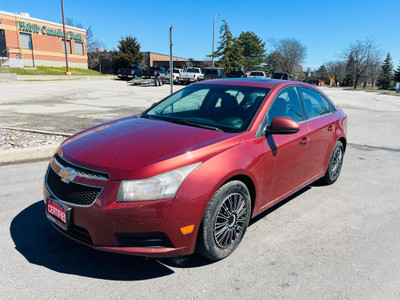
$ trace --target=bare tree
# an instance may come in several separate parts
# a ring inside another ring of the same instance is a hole
[[[291,73],[295,71],[297,65],[301,65],[306,57],[307,50],[305,46],[295,39],[281,39],[276,42],[272,42],[276,50],[281,55],[277,56],[279,69],[281,71]]]
[[[83,29],[87,30],[86,31],[86,37],[87,51],[90,52],[97,52],[95,51],[99,48],[103,48],[104,50],[105,46],[104,43],[94,37],[94,31],[90,25],[85,29],[81,22],[76,22],[71,18],[66,18],[65,24],[71,26]]]
[[[369,83],[370,83],[372,87],[375,85],[378,79],[381,68],[381,66],[380,61],[376,60],[377,61],[371,61],[367,69],[366,75],[366,79],[364,82],[363,88],[365,88],[366,84]]]
[[[371,72],[372,68],[377,62],[379,63],[381,59],[381,52],[378,47],[374,39],[367,38],[363,41],[358,40],[354,43],[350,44],[348,48],[344,51],[343,55],[347,60],[352,56],[354,60],[354,88],[356,88],[359,83],[363,82],[364,89],[370,77],[371,79]]]
[[[346,62],[342,61],[330,61],[326,63],[325,64],[325,65],[329,73],[335,77],[335,85],[337,86],[338,84],[342,85],[343,80],[345,79],[346,71]]]

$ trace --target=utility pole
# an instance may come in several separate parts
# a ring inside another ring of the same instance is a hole
[[[62,16],[63,25],[64,41],[65,56],[66,64],[66,73],[67,75],[71,75],[71,72],[69,71],[68,60],[67,48],[66,33],[65,25],[64,10],[63,0],[61,0]]]
[[[173,26],[170,26],[169,30],[170,38],[170,60],[169,64],[170,76],[170,94],[173,94],[173,64],[172,47],[173,45],[172,40],[172,32]]]
[[[215,33],[215,21],[217,16],[221,16],[220,15],[218,12],[214,17],[213,22],[213,34],[212,49],[212,66],[214,69],[214,49]]]

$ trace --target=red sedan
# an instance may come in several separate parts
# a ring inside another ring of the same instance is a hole
[[[45,178],[44,191],[47,217],[58,230],[70,238],[100,250],[152,257],[161,257],[187,255],[196,251],[213,260],[221,259],[232,253],[242,240],[250,219],[302,188],[319,179],[328,184],[334,183],[340,174],[346,145],[347,117],[326,95],[313,86],[301,82],[261,79],[222,79],[197,83],[181,90],[159,102],[141,114],[113,121],[82,131],[63,142],[51,162]]]

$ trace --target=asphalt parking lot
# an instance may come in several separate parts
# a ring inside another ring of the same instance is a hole
[[[148,259],[94,251],[66,239],[53,229],[43,215],[42,187],[47,161],[0,166],[0,291],[4,299],[96,298],[181,299],[400,299],[400,207],[399,202],[400,180],[400,136],[397,131],[400,125],[400,97],[385,95],[378,93],[325,88],[323,90],[348,114],[348,144],[341,176],[333,186],[322,186],[316,182],[253,220],[239,248],[230,256],[222,261],[211,263],[199,256],[172,260]],[[91,81],[61,82],[23,82],[0,84],[0,126],[28,127],[71,133],[103,121],[136,113],[169,94],[169,87],[134,87],[125,82],[111,80],[102,82]]]
[[[169,84],[160,87],[150,86],[134,86],[126,81],[116,80],[92,80],[88,81],[72,80],[70,81],[26,82],[0,83],[0,126],[6,126],[45,130],[56,132],[72,133],[106,121],[130,115],[139,113],[152,104],[170,94]],[[174,91],[183,87],[182,85],[174,86]]]

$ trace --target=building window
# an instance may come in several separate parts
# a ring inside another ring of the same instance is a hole
[[[76,54],[81,55],[85,54],[84,53],[83,46],[83,42],[75,42],[75,50]]]
[[[0,29],[0,57],[7,57],[7,50],[5,38],[5,34],[3,29]]]
[[[33,49],[32,42],[32,38],[31,34],[25,33],[20,32],[20,36],[21,48],[25,49],[29,49],[31,50]]]
[[[66,41],[67,48],[67,52],[68,54],[72,54],[71,45],[71,41],[69,40]],[[62,50],[64,54],[65,52],[64,39],[62,39]]]

